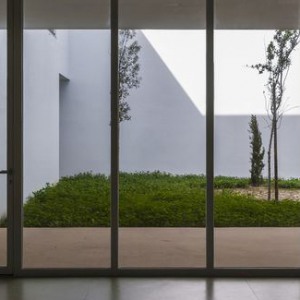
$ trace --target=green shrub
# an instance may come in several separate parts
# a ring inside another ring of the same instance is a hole
[[[250,159],[251,164],[250,173],[250,179],[252,186],[257,186],[261,185],[263,181],[262,172],[265,165],[264,166],[263,160],[264,158],[265,150],[262,144],[261,132],[260,132],[258,123],[256,115],[251,115],[250,121],[249,124],[249,129],[250,137],[249,135],[250,143],[250,150],[251,148]]]
[[[216,176],[214,180],[214,187],[217,189],[221,189],[240,188],[246,188],[248,187],[250,183],[250,179],[248,178],[231,177],[221,176]]]
[[[1,217],[0,215],[0,228],[7,227],[7,219],[6,215],[2,215]]]
[[[297,178],[292,178],[290,179],[285,179],[287,180],[281,179],[279,179],[278,182],[279,188],[296,189],[300,189],[300,180]]]
[[[206,180],[205,176],[187,175],[174,175],[158,172],[150,173],[120,173],[120,225],[126,227],[205,227],[205,190]],[[106,227],[110,225],[110,178],[103,175],[93,175],[89,173],[83,173],[75,176],[62,178],[56,185],[48,185],[33,194],[24,206],[24,227],[96,227],[101,226]],[[270,201],[257,200],[248,196],[233,193],[230,189],[237,187],[241,188],[249,186],[249,178],[234,178],[218,176],[215,181],[216,188],[223,189],[215,195],[215,225],[221,227],[246,226],[300,226],[300,202],[286,200],[278,203]]]
[[[44,188],[34,193],[28,200],[24,206],[24,225],[27,227],[65,227],[98,226],[108,226],[110,217],[109,186],[109,181],[107,177],[103,175],[93,175],[88,173],[84,173],[71,177],[62,178],[56,185],[48,185]]]
[[[225,191],[215,196],[215,227],[279,227],[300,226],[300,203],[292,200],[286,200],[278,202],[273,201],[259,200],[246,196],[233,193],[230,191]]]

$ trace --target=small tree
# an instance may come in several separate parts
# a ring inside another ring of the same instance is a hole
[[[274,174],[275,201],[279,201],[278,176],[278,124],[279,124],[284,112],[283,99],[285,88],[286,79],[288,75],[291,64],[291,55],[300,41],[300,30],[276,30],[272,40],[268,45],[266,51],[266,62],[250,66],[257,70],[259,74],[267,73],[268,75],[267,87],[269,100],[268,101],[267,109],[270,121],[270,134],[268,152],[268,199],[272,198],[271,197],[271,151],[273,143]]]
[[[262,183],[263,179],[262,175],[262,171],[264,167],[263,159],[264,159],[265,150],[262,145],[262,142],[261,133],[258,126],[257,118],[255,115],[251,115],[251,118],[249,124],[250,129],[249,130],[250,136],[251,160],[250,158],[251,166],[250,172],[251,176],[251,184],[254,186],[258,186]]]
[[[119,30],[119,62],[118,66],[119,76],[119,122],[132,119],[130,115],[129,116],[130,106],[126,100],[130,93],[131,89],[139,87],[141,81],[141,77],[139,75],[140,68],[139,59],[139,54],[141,47],[135,39],[136,34],[135,30],[125,29],[127,30]]]

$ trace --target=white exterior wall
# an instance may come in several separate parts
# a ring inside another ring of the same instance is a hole
[[[120,169],[129,172],[159,170],[176,173],[198,173],[205,168],[205,120],[198,111],[168,69],[141,33],[138,38],[142,46],[141,57],[142,70],[141,68],[142,83],[140,88],[131,92],[130,102],[132,119],[121,124],[120,137]],[[70,82],[64,84],[61,92],[60,149],[60,176],[75,174],[79,172],[90,171],[109,174],[110,166],[110,81],[109,32],[93,31],[75,31],[70,33]]]
[[[68,37],[66,32],[59,32],[56,39],[48,30],[27,30],[24,34],[24,136],[24,199],[33,191],[39,189],[47,183],[51,183],[56,182],[59,178],[59,74],[68,75],[66,54],[67,50]]]
[[[222,175],[248,177],[250,176],[250,164],[249,125],[250,116],[238,116],[216,116],[215,121],[215,175]],[[300,131],[300,120],[299,116],[294,116],[288,115],[283,118],[278,134],[278,151],[279,177],[285,178],[300,177],[300,158],[298,154],[300,150],[300,141],[292,136]],[[267,176],[267,150],[269,139],[269,130],[266,124],[266,116],[257,116],[262,134],[263,143],[265,148],[265,163],[264,176]]]
[[[129,172],[158,170],[178,174],[194,173],[199,174],[205,174],[205,116],[201,114],[180,84],[142,33],[138,33],[138,39],[142,49],[140,54],[141,72],[142,81],[139,89],[131,91],[131,95],[128,99],[131,109],[130,113],[132,120],[121,123],[120,136],[120,170]],[[70,80],[63,92],[61,103],[61,132],[63,137],[60,144],[60,175],[71,175],[85,171],[99,172],[108,174],[110,169],[109,154],[109,88],[109,36],[107,32],[96,31],[88,33],[84,31],[75,31],[71,33],[70,52]],[[248,125],[251,111],[248,115],[215,115],[215,175],[249,176],[250,156]],[[279,176],[284,177],[300,177],[300,142],[290,136],[300,128],[300,118],[296,116],[286,115],[283,120],[279,133]],[[266,116],[259,116],[260,128],[263,134],[264,145],[267,147],[269,131],[264,120]],[[98,61],[93,61],[93,56],[98,57]],[[95,76],[91,75],[94,71]]]
[[[120,169],[127,172],[144,171],[153,171],[158,170],[177,174],[188,173],[205,173],[205,118],[196,107],[193,102],[153,47],[141,32],[138,36],[139,43],[143,47],[140,53],[141,73],[142,80],[140,88],[132,91],[128,102],[131,108],[130,115],[132,116],[132,120],[121,123],[120,150]]]
[[[60,117],[60,176],[62,176],[84,172],[100,172],[108,174],[110,167],[110,55],[110,31],[69,31],[69,50],[68,54],[69,64],[69,82],[61,82]]]

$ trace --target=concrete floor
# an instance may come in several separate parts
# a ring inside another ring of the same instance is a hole
[[[24,254],[23,267],[30,268],[108,268],[110,261],[110,228],[24,228]],[[119,251],[120,255],[119,259],[121,267],[205,267],[205,228],[120,228]],[[220,267],[300,267],[300,228],[216,228],[215,233],[215,266]],[[5,265],[6,257],[6,248],[5,241],[6,233],[5,229],[0,229],[0,265]]]
[[[0,299],[5,300],[113,300],[217,300],[300,300],[300,279],[233,279],[175,278],[117,278],[113,279],[107,278],[60,278],[54,279],[0,279]]]

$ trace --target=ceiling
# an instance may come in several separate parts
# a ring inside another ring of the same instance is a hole
[[[119,20],[120,28],[145,29],[205,29],[205,0],[119,0]],[[110,25],[109,18],[109,0],[24,0],[24,27],[28,29],[108,29]],[[216,13],[215,24],[216,29],[293,29],[300,28],[300,0],[215,0]],[[0,26],[4,28],[6,23],[5,12],[5,4],[7,0],[0,0]]]

